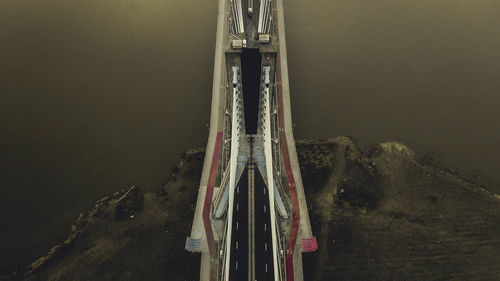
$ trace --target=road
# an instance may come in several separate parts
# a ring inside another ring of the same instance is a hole
[[[248,196],[249,183],[254,182],[254,199],[255,205],[253,209],[255,221],[254,228],[255,238],[254,242],[255,270],[254,280],[262,281],[273,280],[273,262],[271,238],[269,208],[267,188],[258,169],[253,170],[250,164],[250,168],[246,168],[239,182],[235,191],[235,205],[233,219],[233,230],[232,241],[230,280],[248,280],[249,257],[251,257],[251,251],[249,251],[249,222],[250,224],[248,213],[253,210],[249,206],[249,194]],[[248,181],[249,174],[254,173],[254,181]]]
[[[260,173],[257,169],[255,172],[255,207],[254,211],[255,217],[255,258],[256,262],[255,267],[255,280],[262,281],[274,279],[272,247],[272,241],[270,225],[269,206],[269,200],[267,188]]]
[[[229,280],[248,280],[248,259],[249,255],[248,244],[248,187],[248,169],[246,168],[241,177],[238,183],[235,191],[232,228],[231,256],[230,265],[230,276]]]

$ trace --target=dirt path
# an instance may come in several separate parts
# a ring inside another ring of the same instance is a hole
[[[333,165],[333,171],[318,199],[318,203],[321,207],[321,230],[319,236],[319,256],[315,271],[319,275],[314,279],[319,280],[324,280],[323,276],[325,264],[328,259],[327,243],[329,238],[328,237],[329,223],[331,220],[332,214],[335,207],[335,198],[338,191],[338,186],[346,167],[345,155],[347,144],[339,141],[335,151],[335,159]]]

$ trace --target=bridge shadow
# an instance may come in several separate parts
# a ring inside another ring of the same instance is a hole
[[[257,134],[259,99],[260,82],[261,70],[261,54],[258,49],[244,49],[241,56],[242,74],[243,92],[244,110],[246,134]]]

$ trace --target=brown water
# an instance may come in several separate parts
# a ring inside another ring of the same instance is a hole
[[[70,224],[81,210],[89,208],[93,201],[116,190],[136,183],[150,190],[160,186],[181,153],[192,146],[204,146],[207,137],[216,21],[217,1],[142,0],[80,1],[56,0],[0,1],[0,168],[1,192],[0,272],[43,252],[66,235]],[[285,0],[286,22],[293,111],[297,137],[304,138],[349,135],[366,144],[387,140],[399,140],[411,146],[420,156],[432,149],[445,164],[499,183],[500,131],[500,2],[495,0],[473,1],[458,0],[388,1],[375,4],[371,1],[313,1]]]
[[[442,163],[468,173],[474,173],[500,182],[500,24],[500,1],[490,0],[471,1],[463,0],[386,1],[374,3],[370,1],[314,1],[313,6],[309,1],[286,0],[286,18],[288,53],[296,133],[297,137],[323,137],[339,135],[356,136],[363,144],[387,140],[398,140],[404,142],[421,155],[430,150],[437,154]]]

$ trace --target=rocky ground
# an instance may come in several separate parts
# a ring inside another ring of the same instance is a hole
[[[433,164],[427,159],[417,161],[412,151],[404,145],[393,142],[382,143],[362,152],[348,137],[324,140],[298,141],[297,146],[313,231],[318,237],[319,251],[304,255],[305,280],[500,280],[500,208],[500,196]],[[200,255],[184,251],[185,238],[190,231],[204,155],[203,150],[193,150],[186,152],[162,189],[156,193],[145,193],[136,185],[99,200],[90,211],[82,213],[72,228],[72,232],[68,238],[50,249],[48,253],[0,280],[82,280],[198,280]]]

